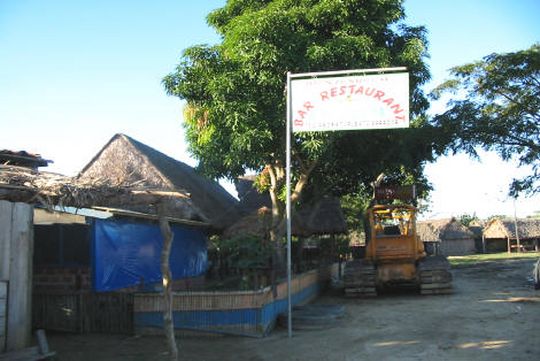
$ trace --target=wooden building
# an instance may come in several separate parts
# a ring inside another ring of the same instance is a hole
[[[482,237],[484,250],[488,253],[494,252],[530,251],[539,251],[540,229],[540,219],[521,219],[503,218],[505,219],[496,218],[488,222],[483,231]]]
[[[422,221],[417,223],[417,232],[421,240],[425,243],[431,244],[438,249],[438,253],[446,256],[463,255],[475,253],[475,247],[474,234],[457,220],[454,218],[446,219]]]
[[[114,227],[124,227],[116,232],[117,239],[129,239],[134,238],[125,234],[126,226],[136,233],[139,226],[146,226],[157,221],[158,214],[172,223],[181,224],[182,230],[175,229],[177,235],[189,232],[194,228],[209,232],[217,232],[235,217],[237,201],[224,190],[218,183],[203,177],[190,167],[122,134],[116,134],[83,170],[76,179],[46,172],[38,172],[37,168],[48,163],[40,157],[21,152],[0,151],[0,352],[20,349],[29,345],[32,314],[41,310],[32,307],[34,233],[33,216],[34,204],[41,204],[48,208],[59,205],[87,208],[100,206],[114,217]],[[48,254],[55,260],[66,260],[68,248],[54,247],[55,252]],[[62,235],[61,240],[66,245],[70,241],[65,229],[71,225],[48,225]],[[74,283],[76,288],[87,284],[88,271]],[[45,275],[42,279],[48,281],[57,276]],[[84,247],[87,257],[95,252]],[[159,270],[159,263],[146,266]],[[71,255],[75,255],[76,249],[68,247]],[[155,232],[154,239],[158,238],[159,226]],[[101,260],[103,268],[107,266],[106,260]],[[90,233],[94,233],[95,226],[91,225]],[[85,223],[76,227],[88,227]],[[67,279],[60,273],[63,282]],[[66,269],[74,265],[64,265]],[[70,278],[77,279],[77,274]],[[38,249],[45,249],[39,245]]]

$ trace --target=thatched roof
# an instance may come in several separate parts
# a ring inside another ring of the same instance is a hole
[[[256,189],[254,187],[255,176],[243,176],[237,178],[235,182],[235,186],[240,200],[238,206],[238,212],[244,216],[254,214],[262,207],[271,208],[272,206],[271,200],[268,192],[261,193]]]
[[[484,229],[483,235],[486,239],[491,238],[499,238],[497,239],[505,238],[516,239],[516,223],[514,219],[507,218],[503,219],[496,218],[489,222]],[[540,238],[540,219],[517,219],[517,226],[520,239],[531,239]]]
[[[329,197],[323,197],[312,205],[305,205],[292,216],[292,231],[293,235],[304,237],[308,237],[313,235],[332,234],[340,234],[345,233],[347,229],[343,213],[338,199]],[[224,237],[232,237],[240,235],[252,235],[260,237],[266,237],[271,226],[271,209],[264,206],[246,215],[225,230]]]
[[[474,233],[454,218],[449,219],[444,219],[423,221],[417,222],[417,233],[422,241],[427,242],[437,242],[470,239],[474,239]]]
[[[114,186],[84,179],[78,179],[48,172],[40,172],[24,167],[0,165],[0,200],[38,204],[50,209],[54,206],[66,206],[78,208],[90,208],[99,206],[123,208],[127,205],[139,206],[143,204],[146,208],[150,205],[160,208],[161,215],[177,219],[194,220],[188,216],[193,208],[191,200],[187,194],[174,191],[160,190],[136,187],[132,185],[118,185]]]
[[[216,182],[199,174],[191,167],[123,134],[116,134],[83,169],[79,175],[79,179],[97,179],[107,184],[129,183],[134,184],[147,188],[155,188],[179,191],[188,194],[192,203],[193,217],[209,222],[215,229],[220,229],[238,219],[236,208],[238,201]],[[137,207],[127,207],[127,209],[138,211],[146,211]]]
[[[268,192],[260,193],[254,186],[255,176],[245,176],[237,178],[235,184],[240,200],[238,204],[238,212],[243,217],[236,223],[227,228],[224,235],[228,237],[239,234],[249,234],[263,237],[267,234],[271,221],[271,212],[272,204]],[[304,204],[295,212],[293,212],[292,227],[292,234],[299,236],[306,237],[317,234],[339,234],[346,233],[347,229],[344,215],[340,204],[339,199],[331,197],[323,197],[310,204]]]
[[[298,211],[298,221],[300,224],[299,234],[306,237],[311,235],[334,234],[341,234],[347,232],[347,227],[339,199],[332,197],[322,197],[313,204],[311,205],[303,205]]]

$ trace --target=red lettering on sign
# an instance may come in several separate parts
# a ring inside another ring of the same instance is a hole
[[[355,94],[363,94],[364,90],[364,87],[362,86],[358,86],[360,87],[356,90]]]
[[[308,101],[304,103],[304,107],[308,112],[311,109],[315,108],[314,107],[311,103],[311,102]]]
[[[303,120],[299,119],[295,119],[294,121],[294,125],[300,127],[304,125],[304,124]]]
[[[331,96],[334,97],[337,95],[337,88],[331,88],[330,91]]]
[[[368,96],[372,96],[375,91],[375,89],[373,88],[368,87],[365,92],[365,95]]]
[[[389,107],[394,101],[394,99],[392,98],[388,98],[384,100],[383,103],[387,104]]]
[[[374,96],[375,100],[376,99],[382,100],[382,96],[383,97],[385,93],[383,91],[377,90],[376,94]]]
[[[394,110],[394,114],[397,114],[404,111],[403,110],[402,107],[401,109],[399,104],[395,104],[391,106],[391,110],[392,109]]]
[[[320,93],[321,97],[321,99],[322,101],[327,100],[329,99],[328,92],[326,91],[324,91]]]

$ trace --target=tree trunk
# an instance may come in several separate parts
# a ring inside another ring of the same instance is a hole
[[[178,351],[174,331],[172,304],[172,278],[169,261],[173,238],[173,233],[168,222],[160,208],[159,215],[159,222],[163,240],[163,246],[161,256],[161,267],[163,286],[163,301],[164,306],[163,310],[164,330],[168,345],[170,357],[168,358],[172,361],[178,361]]]
[[[277,161],[272,165],[265,166],[270,178],[270,185],[269,192],[272,203],[272,220],[269,232],[270,240],[275,248],[272,258],[274,272],[285,271],[285,249],[280,242],[286,233],[286,215],[284,211],[285,205],[279,199],[278,194],[285,181],[285,169],[281,162]],[[310,175],[315,167],[317,162],[313,161],[306,167],[301,166],[299,170],[298,179],[291,192],[291,207],[299,200],[302,190],[306,185]]]

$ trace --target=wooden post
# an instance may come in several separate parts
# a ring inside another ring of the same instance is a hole
[[[10,274],[11,236],[12,203],[4,201],[0,201],[0,354],[6,351],[6,347],[7,331],[6,327],[7,323],[8,289],[9,279]]]
[[[485,236],[486,235],[482,234],[482,253],[485,254],[486,252],[486,247]]]
[[[507,237],[507,253],[511,253],[511,242],[510,237]]]
[[[29,346],[31,338],[31,302],[33,247],[33,207],[29,204],[0,201],[0,278],[8,281],[7,314],[6,324],[7,328],[6,337],[6,351],[17,350]]]
[[[165,216],[162,207],[159,207],[159,220],[160,228],[163,238],[163,246],[161,256],[161,267],[163,286],[163,296],[164,306],[163,310],[164,330],[169,348],[170,358],[171,361],[178,361],[178,350],[176,342],[174,330],[173,313],[172,309],[173,305],[172,288],[172,278],[169,261],[172,244],[174,235]]]

